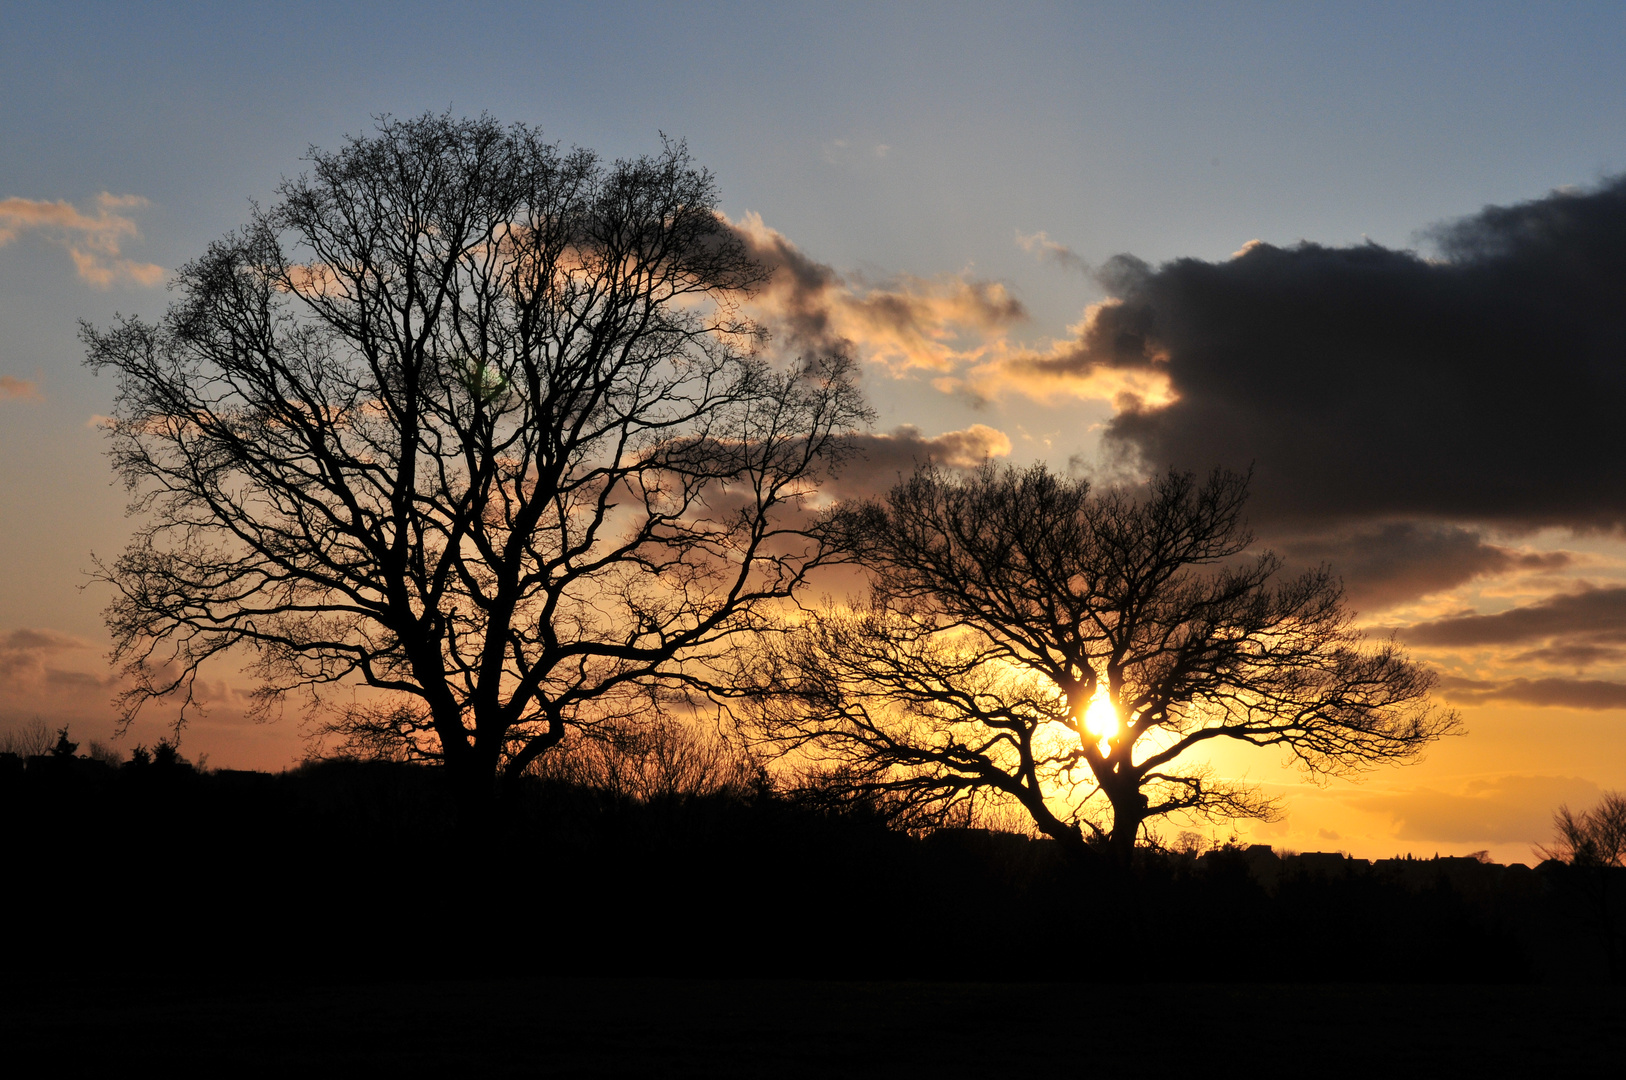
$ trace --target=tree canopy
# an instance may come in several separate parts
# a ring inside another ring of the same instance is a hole
[[[704,685],[707,664],[833,551],[800,505],[844,454],[844,435],[867,417],[844,356],[820,356],[778,369],[758,354],[764,334],[735,308],[767,274],[716,212],[716,184],[678,142],[651,156],[606,164],[587,150],[563,151],[526,127],[432,115],[385,120],[335,151],[311,150],[308,174],[281,182],[276,202],[177,272],[178,299],[156,323],[133,318],[83,330],[90,366],[119,380],[110,451],[142,523],[130,547],[100,573],[117,590],[107,616],[130,687],[122,700],[126,720],[153,698],[179,698],[186,718],[201,665],[233,648],[251,654],[262,706],[356,682],[384,692],[328,715],[344,736],[444,762],[473,804],[489,798],[495,775],[517,776],[570,729],[649,708],[660,690]]]
[[[1339,582],[1325,567],[1283,578],[1281,560],[1269,552],[1254,554],[1242,516],[1248,478],[1218,470],[1204,482],[1170,471],[1137,491],[1060,477],[1040,465],[1021,471],[988,464],[967,479],[928,463],[881,501],[845,510],[839,524],[872,572],[867,603],[829,606],[765,641],[750,667],[760,699],[751,721],[758,736],[783,751],[802,750],[838,765],[834,775],[851,787],[945,808],[980,792],[1022,806],[1040,830],[1082,854],[1098,841],[1125,862],[1146,822],[1169,814],[1269,818],[1273,802],[1191,760],[1216,738],[1281,749],[1312,775],[1409,760],[1459,723],[1455,714],[1429,705],[1433,674],[1407,659],[1393,642],[1366,643],[1353,625]]]

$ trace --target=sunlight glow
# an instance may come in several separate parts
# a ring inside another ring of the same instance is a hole
[[[1121,721],[1116,708],[1112,702],[1106,680],[1099,681],[1084,715],[1084,728],[1100,740],[1096,747],[1103,756],[1109,755],[1111,748],[1109,740],[1120,733]]]

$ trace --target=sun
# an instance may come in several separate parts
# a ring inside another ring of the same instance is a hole
[[[1093,696],[1084,713],[1084,728],[1099,739],[1098,749],[1104,757],[1110,753],[1110,739],[1120,733],[1121,721],[1117,710],[1111,700],[1107,684],[1104,680],[1098,682]]]

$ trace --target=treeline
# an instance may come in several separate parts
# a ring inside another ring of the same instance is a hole
[[[585,767],[570,775],[533,776],[509,791],[500,828],[488,841],[470,840],[435,769],[393,762],[317,761],[280,774],[196,769],[172,751],[121,764],[66,754],[0,758],[0,808],[6,819],[7,965],[73,973],[110,970],[211,972],[232,978],[366,979],[444,974],[635,974],[983,980],[1471,981],[1619,978],[1626,871],[1573,868],[1554,861],[1528,871],[1455,860],[1325,866],[1229,845],[1203,854],[1140,850],[1130,876],[1081,865],[1048,840],[978,828],[908,828],[883,804],[825,797],[815,781],[792,784],[741,771],[725,784],[609,784]]]

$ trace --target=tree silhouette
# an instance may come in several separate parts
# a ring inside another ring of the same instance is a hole
[[[547,755],[531,767],[539,778],[619,797],[649,802],[719,794],[740,794],[756,787],[760,774],[757,764],[737,747],[701,726],[674,718],[654,718],[634,723],[625,721],[600,725],[559,753]]]
[[[732,306],[766,277],[715,211],[715,183],[676,142],[656,155],[607,165],[585,150],[563,152],[526,127],[429,115],[405,121],[386,118],[333,153],[312,149],[309,174],[281,182],[276,203],[177,272],[179,299],[156,324],[125,317],[106,330],[83,327],[90,366],[118,377],[111,457],[146,525],[101,576],[117,590],[107,616],[131,688],[121,701],[126,724],[147,701],[175,695],[186,719],[201,664],[239,646],[251,654],[261,708],[356,681],[385,692],[329,715],[328,728],[442,762],[471,814],[491,804],[498,776],[516,776],[574,727],[637,714],[659,702],[659,690],[704,686],[709,662],[832,553],[799,506],[843,453],[843,435],[867,416],[843,356],[821,357],[778,371],[755,353],[764,335]]]
[[[1577,815],[1563,804],[1554,815],[1555,838],[1551,845],[1537,847],[1536,851],[1545,859],[1555,859],[1571,867],[1595,930],[1602,938],[1611,976],[1617,980],[1626,972],[1626,934],[1613,910],[1618,887],[1611,889],[1612,880],[1626,864],[1626,795],[1612,791],[1605,793],[1596,806]]]
[[[1576,815],[1565,804],[1554,815],[1555,839],[1551,845],[1538,847],[1536,851],[1544,857],[1580,867],[1616,867],[1626,865],[1626,796],[1619,792],[1606,792],[1596,807]]]
[[[802,749],[835,761],[854,788],[896,792],[922,805],[948,806],[980,791],[1020,803],[1040,830],[1083,856],[1097,840],[1126,864],[1145,822],[1160,816],[1269,817],[1273,803],[1184,759],[1217,738],[1282,749],[1314,775],[1409,759],[1458,724],[1456,715],[1429,707],[1433,675],[1407,660],[1392,642],[1365,645],[1342,601],[1341,584],[1324,568],[1279,581],[1280,561],[1270,553],[1247,555],[1252,539],[1241,520],[1247,478],[1217,471],[1203,484],[1175,472],[1156,478],[1139,494],[1057,477],[1038,464],[1024,472],[987,465],[965,481],[927,464],[880,502],[846,510],[837,521],[873,571],[869,602],[853,610],[829,607],[783,634],[766,638],[745,680],[759,696],[750,718],[756,736],[784,751]]]
[[[52,758],[63,761],[70,760],[75,756],[79,744],[68,737],[68,728],[64,726],[58,730],[57,739],[51,748],[50,753]]]

